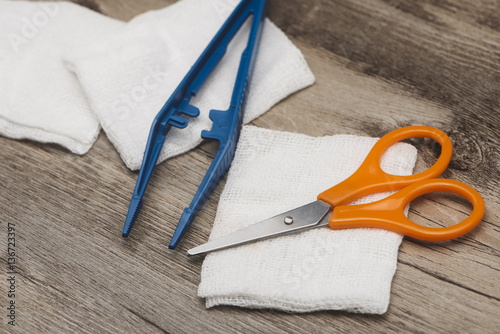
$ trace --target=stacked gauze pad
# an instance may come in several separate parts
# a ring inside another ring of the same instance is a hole
[[[135,18],[118,32],[111,35],[90,47],[75,51],[69,57],[79,78],[104,129],[128,167],[132,169],[139,168],[152,121],[167,99],[232,11],[238,1],[202,0],[182,0],[162,10],[149,12]],[[276,103],[290,94],[313,83],[314,78],[301,53],[275,25],[266,20],[246,107],[244,122],[248,122],[264,113]],[[201,143],[200,131],[210,129],[212,123],[208,116],[210,109],[225,109],[229,106],[230,98],[243,48],[247,42],[250,23],[248,20],[229,46],[224,57],[205,84],[191,101],[202,111],[198,118],[191,119],[186,129],[171,129],[158,161],[186,151]]]
[[[71,3],[0,1],[0,30],[10,37],[0,40],[0,70],[7,75],[0,79],[0,133],[7,136],[61,144],[76,153],[84,154],[96,139],[100,124],[130,169],[139,169],[151,123],[157,113],[238,2],[221,0],[182,0],[166,8],[142,14],[125,24]],[[267,19],[248,98],[244,122],[248,122],[262,114],[286,96],[313,83],[314,78],[301,53],[276,26]],[[211,128],[211,121],[208,117],[209,110],[228,107],[241,53],[246,43],[250,21],[228,47],[226,55],[192,102],[201,109],[201,116],[191,120],[186,130],[172,129],[158,161],[187,151],[201,143],[201,130]],[[78,78],[68,68],[77,74]]]
[[[64,56],[67,51],[88,45],[101,36],[124,24],[72,3],[58,2],[0,1],[0,83],[0,134],[8,137],[60,144],[74,153],[82,154],[88,151],[96,139],[100,128],[98,119],[89,107],[88,101],[75,75],[69,71],[64,62]]]

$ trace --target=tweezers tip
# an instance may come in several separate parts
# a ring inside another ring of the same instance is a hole
[[[171,249],[175,249],[181,240],[184,236],[192,222],[194,218],[194,213],[192,209],[188,208],[186,208],[183,212],[183,213],[175,230],[172,238],[170,243],[168,247]]]
[[[132,227],[134,224],[135,220],[129,221],[128,219],[125,223],[122,233],[122,237],[127,238],[129,235],[131,231]]]
[[[142,207],[143,202],[142,198],[133,196],[131,200],[125,223],[123,228],[122,235],[124,238],[128,237],[137,218],[140,211]]]
[[[129,222],[127,222],[124,227],[122,233],[122,237],[126,238],[130,235],[131,227],[129,226],[133,225],[133,221],[132,224],[126,224]]]

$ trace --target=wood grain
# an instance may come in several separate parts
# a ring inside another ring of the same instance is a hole
[[[224,180],[209,199],[177,251],[169,251],[167,244],[184,207],[189,203],[216,151],[216,145],[209,143],[158,166],[150,183],[139,221],[129,239],[121,239],[120,232],[137,175],[126,168],[103,132],[88,155],[76,156],[57,146],[0,138],[0,185],[1,263],[6,268],[6,226],[9,221],[17,225],[18,287],[18,314],[16,332],[31,333],[117,333],[288,332],[395,333],[405,332],[468,333],[498,333],[500,329],[500,185],[500,4],[498,0],[471,1],[351,0],[270,0],[269,16],[303,52],[317,79],[317,84],[290,97],[253,122],[257,126],[318,136],[346,133],[378,137],[398,127],[420,124],[438,127],[451,136],[455,150],[450,167],[443,176],[470,184],[484,196],[487,210],[482,224],[468,235],[453,241],[434,244],[405,239],[400,249],[397,272],[393,282],[390,307],[386,314],[378,316],[331,312],[300,314],[222,307],[207,310],[196,294],[202,260],[185,256],[186,250],[205,241],[209,235]],[[440,197],[414,200],[409,217],[420,224],[443,222],[450,224],[465,217],[469,208],[455,197]],[[161,8],[176,1],[170,0],[138,1],[82,0],[76,2],[109,16],[126,21],[147,10]],[[421,149],[417,170],[422,170],[437,158],[440,150],[432,142],[421,140],[413,142]],[[0,306],[7,303],[5,274],[1,279]],[[8,331],[3,311],[0,330]]]

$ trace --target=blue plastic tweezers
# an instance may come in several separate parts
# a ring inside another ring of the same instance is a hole
[[[205,139],[214,139],[220,142],[218,151],[189,207],[184,210],[168,248],[174,249],[178,244],[212,191],[229,168],[234,156],[242,122],[249,81],[251,77],[259,45],[268,4],[268,0],[243,0],[235,9],[200,56],[153,121],[137,181],[128,211],[122,234],[124,238],[129,235],[143,204],[143,196],[163,145],[166,135],[172,126],[183,129],[188,125],[188,120],[182,116],[197,117],[200,112],[198,108],[189,104],[191,98],[196,95],[197,91],[224,55],[228,45],[245,21],[252,15],[252,23],[247,46],[242,54],[232,95],[229,110],[211,110],[209,116],[213,123],[211,131],[202,131],[201,137]]]

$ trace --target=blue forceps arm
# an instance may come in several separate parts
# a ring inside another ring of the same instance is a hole
[[[200,114],[197,108],[189,104],[191,97],[195,95],[197,91],[218,63],[225,53],[229,43],[247,19],[253,14],[253,21],[246,49],[242,54],[229,109],[224,111],[211,109],[210,114],[213,124],[211,131],[202,131],[202,138],[219,140],[220,144],[219,149],[196,194],[189,207],[184,210],[169,247],[175,248],[212,191],[229,168],[233,158],[241,127],[249,80],[251,76],[259,44],[267,8],[267,0],[243,0],[236,8],[226,21],[194,65],[155,118],[151,128],[141,168],[129,208],[122,235],[127,238],[142,206],[144,193],[161,150],[167,133],[171,127],[185,128],[189,122],[182,115],[196,117]]]

